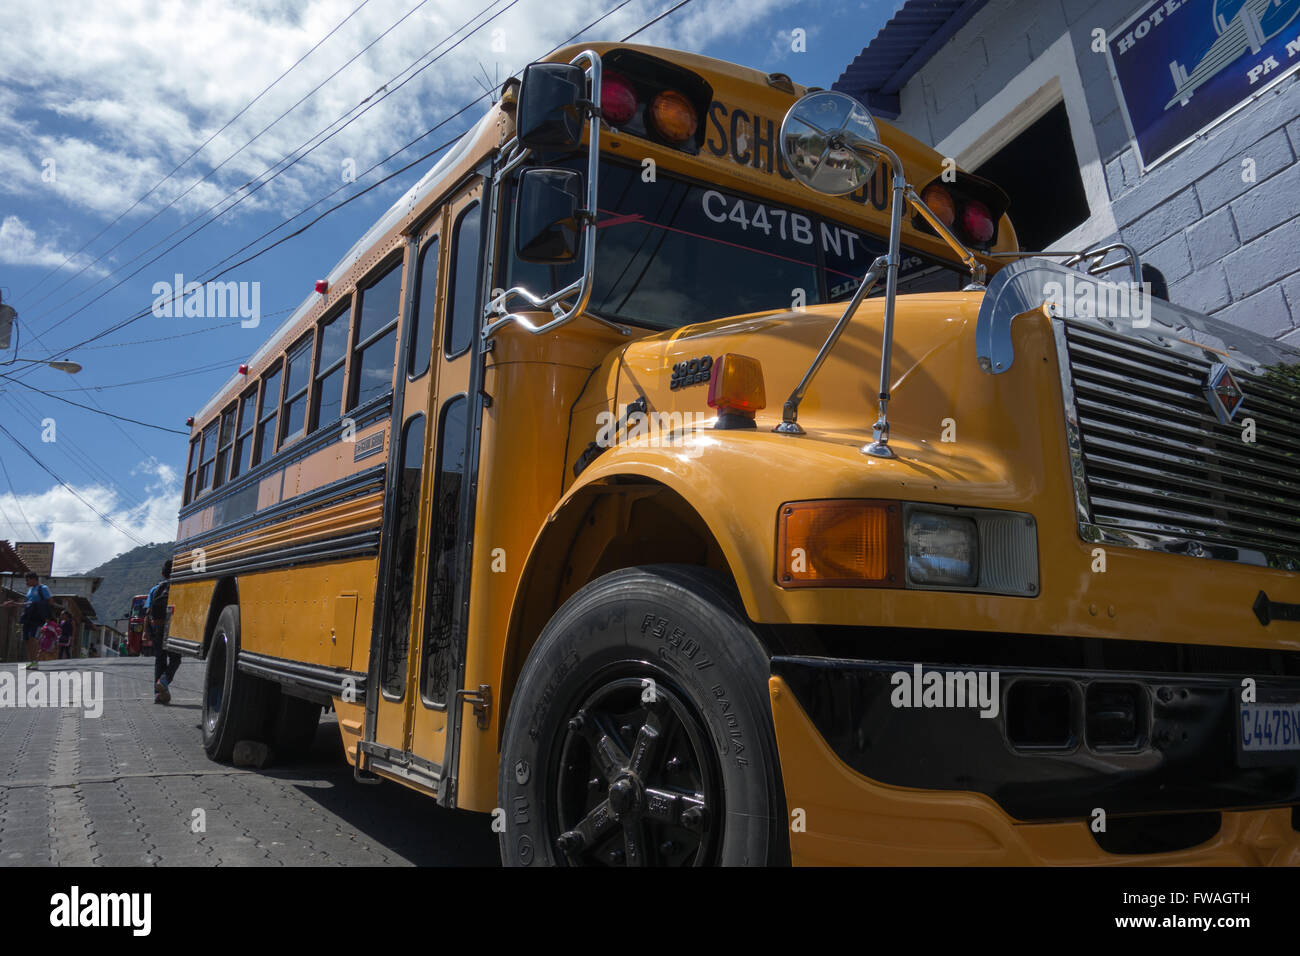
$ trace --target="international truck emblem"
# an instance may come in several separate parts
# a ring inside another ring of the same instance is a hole
[[[1244,401],[1245,395],[1226,364],[1216,363],[1209,372],[1203,391],[1219,422],[1225,425],[1230,424],[1234,416]]]

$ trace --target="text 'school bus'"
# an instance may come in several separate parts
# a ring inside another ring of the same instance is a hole
[[[330,706],[358,778],[395,780],[449,805],[491,814],[505,861],[516,864],[1300,862],[1300,353],[1145,294],[1137,254],[1122,245],[1075,255],[1019,253],[1004,193],[832,92],[807,92],[785,77],[655,48],[596,44],[563,50],[508,83],[489,113],[351,249],[320,288],[195,418],[174,565],[170,647],[206,660],[202,743],[220,761],[243,739],[267,740],[281,754],[302,747]]]

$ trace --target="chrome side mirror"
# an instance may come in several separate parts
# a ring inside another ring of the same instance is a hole
[[[577,259],[581,238],[581,208],[584,187],[582,174],[572,170],[540,167],[527,169],[520,175],[515,226],[515,252],[520,260],[537,263],[562,264]]]
[[[586,95],[586,78],[584,70],[575,64],[531,63],[525,68],[519,89],[516,116],[516,134],[520,145],[531,150],[567,150],[576,148],[580,144],[583,123],[586,116],[583,106]]]
[[[821,91],[804,96],[789,110],[781,126],[780,145],[783,157],[796,179],[813,190],[829,195],[839,196],[854,192],[868,183],[877,166],[881,142],[875,122],[865,107],[851,96],[831,91]]]
[[[882,141],[869,111],[857,100],[839,92],[821,91],[804,96],[791,107],[782,123],[779,144],[782,156],[795,178],[811,189],[827,195],[846,195],[869,183],[880,160],[887,162],[892,174],[893,201],[887,254],[874,262],[804,376],[784,405],[783,420],[775,429],[784,434],[799,434],[803,431],[797,422],[797,410],[811,381],[863,300],[883,274],[886,286],[882,341],[878,418],[873,427],[873,440],[862,448],[863,453],[885,458],[895,457],[889,445],[888,400],[903,207],[909,189],[900,160]]]

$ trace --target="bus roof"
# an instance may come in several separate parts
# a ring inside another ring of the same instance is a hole
[[[326,276],[331,285],[344,274],[399,221],[416,207],[420,201],[441,187],[444,180],[490,121],[492,113],[490,109],[404,194],[367,230],[339,260]],[[281,324],[250,358],[248,364],[250,368],[256,365],[272,351],[281,347],[285,336],[320,300],[319,294],[312,292]],[[216,391],[195,417],[197,423],[212,414],[228,391],[242,382],[243,377],[236,374]]]

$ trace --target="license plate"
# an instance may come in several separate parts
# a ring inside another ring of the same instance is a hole
[[[1246,752],[1300,751],[1300,703],[1242,703],[1241,707],[1239,737],[1241,749]]]

